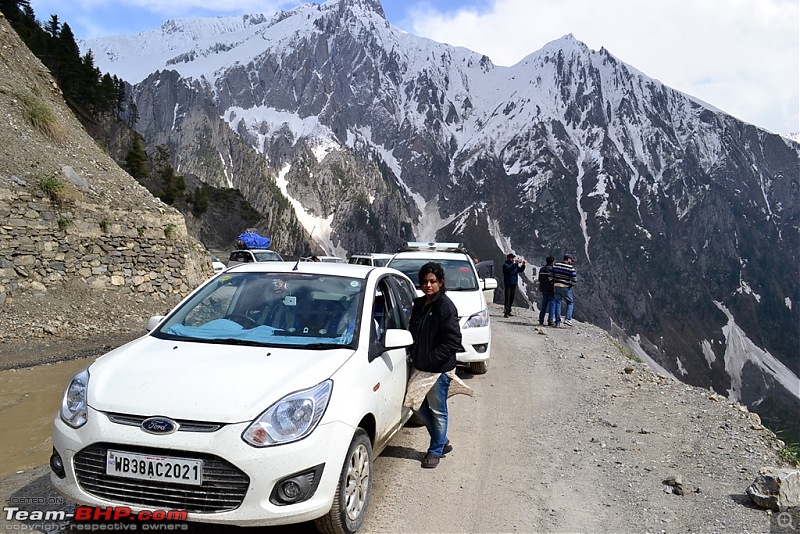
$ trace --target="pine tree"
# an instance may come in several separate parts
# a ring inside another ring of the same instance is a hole
[[[146,178],[148,174],[146,163],[146,155],[143,147],[141,134],[134,132],[131,147],[128,152],[125,159],[126,169],[131,176],[138,180]]]

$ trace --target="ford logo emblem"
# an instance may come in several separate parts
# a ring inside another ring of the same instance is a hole
[[[178,430],[180,424],[170,419],[162,417],[152,417],[145,420],[141,423],[141,428],[146,432],[153,434],[170,434]]]

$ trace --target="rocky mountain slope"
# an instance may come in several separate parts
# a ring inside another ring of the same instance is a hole
[[[84,50],[92,49],[99,67],[129,80],[140,115],[136,127],[148,141],[169,145],[176,167],[209,183],[237,187],[261,210],[277,187],[309,234],[330,253],[393,250],[406,239],[462,241],[480,258],[502,258],[509,249],[530,260],[521,289],[530,302],[537,299],[534,268],[548,255],[577,254],[578,277],[576,316],[613,332],[642,357],[686,383],[707,386],[758,411],[769,424],[800,434],[795,414],[800,410],[800,328],[800,231],[800,146],[666,86],[619,60],[609,50],[592,51],[571,35],[555,41],[511,67],[497,67],[484,55],[406,34],[388,23],[378,0],[343,0],[307,5],[273,15],[170,21],[151,33],[81,43]],[[242,162],[242,153],[258,153],[266,169],[254,178]],[[229,141],[234,132],[247,148]]]
[[[0,367],[26,363],[17,348],[19,340],[34,346],[56,340],[80,340],[92,337],[114,338],[140,332],[147,317],[167,310],[212,273],[206,248],[189,236],[183,216],[151,195],[97,146],[68,108],[50,73],[30,52],[0,14],[0,115],[4,119],[0,134]]]

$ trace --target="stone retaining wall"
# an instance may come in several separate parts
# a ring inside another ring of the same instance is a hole
[[[146,211],[122,210],[76,201],[60,205],[46,197],[37,196],[28,185],[11,182],[10,187],[0,184],[0,304],[10,305],[15,300],[28,296],[41,296],[50,291],[61,289],[78,280],[92,290],[127,292],[149,295],[162,300],[185,295],[213,273],[206,249],[188,236],[184,219],[177,211],[165,206],[163,213]]]

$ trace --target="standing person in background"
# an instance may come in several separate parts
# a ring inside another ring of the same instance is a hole
[[[502,266],[504,281],[504,317],[508,317],[512,315],[511,310],[514,300],[518,283],[518,273],[523,272],[526,264],[524,260],[519,260],[515,261],[516,256],[512,253],[509,253],[506,260]]]
[[[546,312],[548,316],[548,326],[555,326],[554,317],[555,307],[554,288],[552,278],[552,274],[554,261],[554,257],[548,256],[546,259],[546,265],[539,269],[538,275],[539,289],[542,294],[542,298],[539,316],[539,324],[543,326]]]
[[[418,275],[419,284],[424,295],[413,300],[409,329],[412,334],[414,342],[411,348],[411,362],[413,367],[421,371],[440,374],[434,385],[426,395],[418,413],[430,435],[430,442],[428,450],[421,463],[422,468],[436,468],[442,456],[452,450],[447,434],[448,420],[447,400],[451,379],[446,373],[454,370],[456,366],[456,353],[461,349],[461,333],[456,306],[445,294],[445,275],[443,267],[439,263],[429,262],[422,266]]]
[[[574,258],[572,254],[565,254],[563,261],[554,264],[552,274],[552,278],[554,287],[556,328],[561,326],[561,319],[562,301],[566,301],[566,309],[564,325],[572,327],[573,299],[572,287],[576,284],[577,276],[576,270],[573,266]]]

